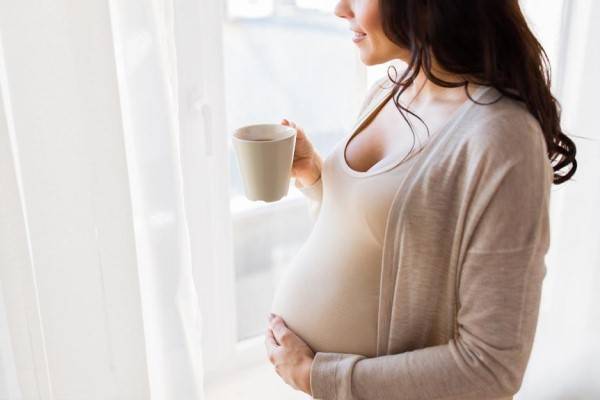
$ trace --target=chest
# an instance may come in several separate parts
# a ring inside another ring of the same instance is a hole
[[[427,123],[427,129],[418,118],[405,112],[406,116],[413,125],[414,132],[409,126],[396,106],[390,95],[386,100],[375,109],[363,124],[363,127],[350,138],[345,147],[345,156],[348,166],[356,171],[365,172],[401,159],[409,153],[418,151],[435,131],[441,127],[458,105],[454,104],[432,104],[414,112]]]

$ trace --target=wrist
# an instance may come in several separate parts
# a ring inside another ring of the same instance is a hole
[[[305,187],[310,186],[317,182],[321,178],[322,164],[322,160],[317,154],[311,162],[312,166],[303,176],[298,176],[297,180],[300,181],[301,185]]]
[[[302,390],[309,395],[312,396],[312,392],[310,378],[311,370],[314,359],[314,357],[310,357],[306,359],[306,360],[303,364],[302,371],[303,369],[303,374],[302,374],[304,378],[302,381],[302,386],[303,384]]]

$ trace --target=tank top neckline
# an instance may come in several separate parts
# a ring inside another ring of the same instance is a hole
[[[341,158],[341,162],[343,170],[350,175],[357,177],[368,177],[380,174],[395,168],[400,164],[404,164],[423,151],[430,146],[439,136],[455,122],[475,103],[468,99],[455,110],[447,121],[431,135],[430,139],[418,150],[410,153],[402,159],[387,164],[375,169],[372,168],[385,158],[379,161],[366,171],[360,171],[352,169],[349,165],[346,158],[346,151],[349,141],[355,136],[363,130],[366,124],[382,107],[395,91],[392,86],[376,105],[364,116],[352,131],[342,142]],[[490,86],[479,86],[471,97],[476,101]]]

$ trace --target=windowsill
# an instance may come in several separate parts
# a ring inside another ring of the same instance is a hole
[[[205,385],[206,400],[305,400],[312,399],[312,397],[305,393],[294,389],[285,383],[275,370],[275,368],[269,361],[261,361],[229,375],[226,377]]]
[[[271,209],[274,207],[283,207],[295,203],[304,196],[294,187],[294,184],[290,184],[289,190],[288,194],[281,199],[275,202],[254,201],[250,200],[244,195],[239,195],[232,198],[230,202],[230,206],[231,212],[234,217],[242,216],[247,213],[251,213],[257,211],[265,209]]]

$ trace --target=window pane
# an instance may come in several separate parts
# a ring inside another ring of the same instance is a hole
[[[558,66],[558,55],[560,43],[562,13],[564,5],[564,0],[521,0],[520,4],[532,30],[546,51],[550,59],[552,69],[555,73]]]
[[[227,130],[231,133],[239,126],[256,123],[278,123],[284,118],[294,121],[303,128],[320,153],[325,157],[333,147],[352,127],[365,90],[365,68],[361,63],[347,23],[333,14],[335,1],[317,0],[229,0],[226,4],[226,18],[224,24],[224,42]],[[265,333],[266,317],[280,273],[286,268],[310,232],[307,202],[290,181],[289,195],[276,203],[253,202],[246,199],[230,136],[229,145],[232,197],[231,204],[233,219],[238,321],[238,340]]]

